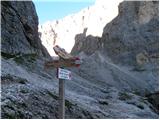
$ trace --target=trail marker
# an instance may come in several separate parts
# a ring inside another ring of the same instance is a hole
[[[53,48],[55,52],[60,58],[59,60],[55,60],[51,61],[45,63],[45,68],[47,68],[52,67],[57,68],[57,76],[59,80],[59,119],[64,119],[65,117],[65,80],[71,80],[71,72],[68,70],[62,68],[67,67],[79,67],[81,63],[81,61],[78,57],[74,57],[68,53],[62,48],[61,48],[57,45],[54,47]]]
[[[65,69],[59,68],[57,70],[57,75],[58,79],[60,79],[71,80],[71,71]]]

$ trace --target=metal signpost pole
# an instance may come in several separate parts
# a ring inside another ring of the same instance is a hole
[[[64,119],[65,117],[65,80],[61,79],[59,79],[59,119]]]

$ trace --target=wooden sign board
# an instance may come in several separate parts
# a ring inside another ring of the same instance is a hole
[[[71,80],[71,71],[65,69],[59,68],[57,70],[57,75],[58,79]]]
[[[56,60],[50,61],[45,63],[45,67],[47,68],[52,67],[58,68],[59,67],[79,67],[81,63],[82,62],[78,59],[80,58],[74,58],[74,59],[60,60]]]
[[[69,59],[74,57],[68,53],[62,48],[57,45],[54,47],[53,48],[54,50],[57,55],[63,59]]]
[[[54,68],[63,67],[79,67],[82,61],[81,62],[80,58],[76,57],[74,57],[66,52],[63,48],[61,48],[57,45],[53,48],[55,52],[60,58],[59,60],[55,60],[49,61],[45,63],[45,68],[54,67]]]

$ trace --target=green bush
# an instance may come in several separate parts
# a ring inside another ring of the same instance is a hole
[[[25,54],[18,56],[15,57],[14,60],[17,64],[23,64],[24,62],[28,62],[32,63],[36,61],[37,57],[37,54],[33,53],[34,54]]]
[[[8,53],[2,52],[1,51],[1,56],[6,59],[8,59],[16,57],[16,56],[17,55]]]
[[[119,95],[119,99],[122,100],[131,100],[132,98],[133,97],[125,92],[120,92]]]

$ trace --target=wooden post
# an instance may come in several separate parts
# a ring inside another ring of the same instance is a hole
[[[59,113],[58,118],[61,119],[65,119],[65,80],[70,80],[71,78],[71,72],[67,70],[63,69],[58,69],[60,67],[79,67],[81,62],[80,63],[80,59],[71,55],[68,53],[63,49],[56,45],[54,48],[53,46],[53,48],[55,52],[59,57],[59,60],[56,60],[45,62],[45,68],[47,68],[52,67],[57,68],[57,74],[57,78],[59,78],[59,107],[58,109]]]
[[[59,79],[59,119],[65,119],[65,80],[61,79]]]

